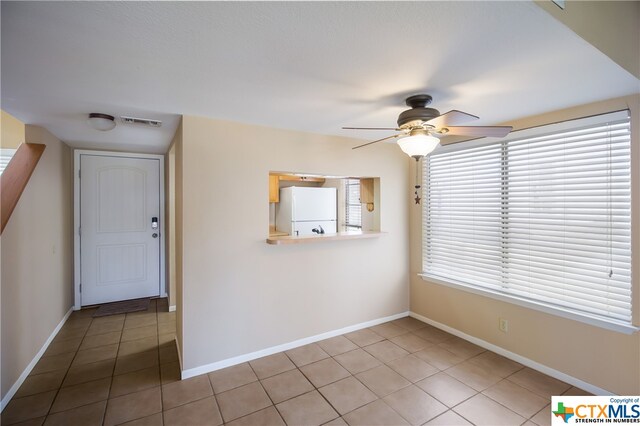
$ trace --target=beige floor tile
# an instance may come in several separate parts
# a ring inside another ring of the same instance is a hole
[[[440,343],[437,345],[453,353],[461,358],[466,359],[470,358],[485,352],[485,349],[458,337],[455,337],[444,342]]]
[[[316,390],[286,401],[277,405],[277,409],[284,420],[288,425],[305,425],[310,426],[321,425],[338,417],[338,414]]]
[[[370,330],[383,337],[387,339],[391,339],[392,338],[409,332],[407,329],[400,327],[390,322],[385,323],[381,324],[371,327],[370,326]]]
[[[545,398],[549,398],[554,395],[561,395],[566,391],[571,388],[571,386],[561,381],[529,368],[525,368],[508,377],[509,380]]]
[[[74,318],[70,317],[64,324],[61,330],[66,329],[82,329],[86,330],[92,322],[93,318],[89,317],[80,317]]]
[[[169,322],[165,322],[163,323],[159,323],[158,326],[158,332],[161,334],[168,334],[172,333],[175,334],[176,332],[176,324],[174,323]]]
[[[147,352],[118,357],[116,361],[114,374],[116,375],[151,367],[155,365],[159,365],[159,354],[157,350],[153,350]]]
[[[366,387],[372,391],[379,397],[383,397],[411,384],[409,381],[385,365],[382,365],[358,374],[355,377],[363,383]]]
[[[61,385],[66,373],[66,370],[54,370],[56,371],[33,375],[34,374],[28,376],[18,390],[14,396],[14,398],[18,398],[52,390],[57,390]]]
[[[118,343],[115,344],[107,345],[89,349],[83,350],[79,350],[76,355],[73,361],[72,365],[79,365],[102,361],[109,359],[116,358],[118,350]]]
[[[508,380],[503,380],[482,392],[487,396],[505,406],[511,410],[528,419],[549,403],[549,400],[541,397],[526,389]]]
[[[176,313],[175,311],[173,312],[158,312],[157,317],[158,324],[167,323],[175,323],[176,321]]]
[[[129,421],[143,418],[162,411],[162,403],[160,386],[142,391],[114,398],[108,400],[104,424],[106,426],[110,426],[115,425]]]
[[[324,340],[317,343],[325,352],[331,356],[334,356],[357,349],[358,349],[358,346],[344,336],[335,336],[335,337]]]
[[[120,343],[120,346],[118,352],[118,357],[120,357],[149,351],[158,349],[158,340],[157,336],[152,336],[144,338]]]
[[[83,308],[83,309],[76,311],[72,312],[70,319],[72,319],[84,317],[92,317],[95,313],[97,310],[97,308]]]
[[[423,339],[412,333],[407,333],[402,335],[395,337],[389,340],[398,346],[411,353],[424,349],[428,347],[433,346],[433,344]]]
[[[469,362],[480,366],[489,371],[502,377],[506,377],[523,368],[522,365],[490,351],[487,351],[469,359]]]
[[[98,402],[49,415],[44,424],[46,426],[67,426],[71,425],[94,426],[101,426],[103,422],[107,401],[103,400]]]
[[[328,358],[329,356],[320,346],[315,343],[306,345],[287,351],[286,352],[287,356],[293,361],[295,365],[299,367],[324,359]]]
[[[468,421],[453,411],[450,410],[433,419],[426,423],[425,425],[434,426],[463,426],[472,425]]]
[[[388,366],[408,380],[414,383],[439,372],[440,370],[417,357],[412,355],[408,355],[394,360],[387,363]]]
[[[538,426],[551,426],[551,409],[550,404],[542,408],[536,415],[534,415],[530,420]]]
[[[226,424],[229,426],[287,426],[274,406],[269,407],[261,410],[254,413],[235,420]]]
[[[114,315],[111,315],[93,318],[93,320],[91,326],[100,325],[100,324],[109,323],[119,323],[123,325],[125,320],[126,314],[118,314]]]
[[[505,425],[505,426],[520,425],[527,420],[510,410],[487,397],[481,394],[477,395],[463,402],[454,408],[454,411],[472,423],[479,426],[487,425],[488,426],[498,426]]]
[[[70,339],[64,340],[60,340],[54,339],[45,352],[43,356],[47,356],[58,355],[71,352],[75,353],[78,349],[83,339],[82,337],[77,337]]]
[[[357,345],[361,347],[367,346],[384,340],[384,337],[383,337],[369,329],[364,329],[352,332],[343,335]]]
[[[31,419],[21,422],[13,424],[12,426],[41,426],[45,423],[46,416],[41,416],[43,417],[39,417]]]
[[[150,325],[141,327],[124,329],[122,333],[122,337],[121,341],[124,342],[136,340],[148,337],[154,337],[158,335],[158,329],[156,325]]]
[[[273,404],[259,382],[255,382],[221,393],[217,395],[218,402],[224,421],[228,422],[268,407]]]
[[[353,377],[349,377],[318,389],[321,393],[341,415],[345,414],[377,399],[376,395],[369,390],[359,381]],[[284,419],[288,424],[287,418]]]
[[[444,370],[449,368],[464,361],[464,359],[438,346],[433,346],[414,353],[414,355],[420,358],[439,369]]]
[[[318,388],[350,376],[350,373],[339,364],[332,357],[324,360],[311,364],[305,366],[300,369],[305,376],[312,382],[314,386]]]
[[[409,331],[414,331],[423,328],[427,326],[427,324],[419,320],[409,316],[401,318],[390,322],[393,324],[404,328]]]
[[[115,359],[109,359],[107,360],[93,363],[77,365],[72,366],[68,371],[62,385],[64,387],[70,386],[112,376],[113,374],[114,368],[116,361]]]
[[[162,393],[163,409],[166,410],[213,395],[213,392],[208,377],[205,375],[200,375],[184,380],[179,381],[162,386]]]
[[[332,420],[324,424],[323,426],[348,426],[348,425],[345,420],[344,421],[342,417],[338,417],[338,418]]]
[[[138,419],[127,422],[122,424],[124,426],[163,426],[163,415],[161,412],[154,414]]]
[[[279,403],[310,391],[314,390],[314,386],[307,379],[297,368],[268,378],[261,381],[262,385],[273,402],[275,404]]]
[[[64,353],[59,355],[45,356],[42,357],[31,372],[31,374],[38,374],[60,370],[66,370],[70,365],[76,353]]]
[[[67,329],[62,329],[58,332],[56,336],[56,340],[60,341],[61,340],[74,339],[79,337],[83,337],[88,332],[86,329],[78,328],[80,329],[76,329],[70,328],[72,329],[65,328]]]
[[[383,399],[386,403],[412,424],[417,425],[422,424],[429,420],[434,418],[448,410],[446,406],[417,387],[412,385],[387,396]]]
[[[79,348],[81,350],[89,349],[103,346],[115,344],[119,343],[121,335],[121,331],[116,331],[107,333],[85,336]]]
[[[276,354],[256,359],[257,360],[250,361],[250,364],[258,378],[261,379],[269,377],[295,368],[295,366],[287,356],[283,353],[276,353]]]
[[[123,395],[136,392],[153,387],[160,386],[160,375],[158,366],[148,368],[116,376],[113,377],[109,397],[112,398]]]
[[[55,413],[69,410],[74,408],[93,403],[106,400],[109,396],[109,392],[111,381],[109,377],[67,387],[60,389],[51,408],[51,413]]]
[[[579,388],[572,386],[572,387],[563,393],[563,395],[574,396],[593,396],[593,394]]]
[[[1,414],[1,419],[0,423],[3,425],[8,425],[24,421],[41,417],[47,414],[56,395],[56,390],[42,393],[21,398],[15,398],[9,401],[9,402]]]
[[[159,349],[159,358],[161,364],[178,361],[178,355],[177,348],[173,342]]]
[[[222,424],[222,418],[220,413],[214,395],[206,398],[180,406],[164,412],[164,426],[191,426],[195,425],[202,426],[216,426]]]
[[[372,355],[379,360],[385,363],[404,356],[410,354],[405,350],[391,342],[386,340],[368,346],[363,349]]]
[[[240,364],[212,372],[208,374],[213,389],[216,394],[254,382],[258,380],[251,366],[247,363]]]
[[[174,362],[162,364],[161,363],[160,368],[161,384],[163,385],[175,382],[181,380],[181,373],[180,369],[179,362]]]
[[[155,314],[144,314],[132,315],[128,314],[124,322],[124,327],[125,329],[142,327],[147,326],[153,325],[157,325],[157,318]]]
[[[382,400],[376,400],[345,415],[346,422],[351,426],[378,426],[401,425],[409,425],[409,423],[405,420],[395,411],[391,408]]]
[[[497,383],[503,378],[486,370],[478,365],[467,362],[463,362],[447,370],[446,373],[478,391],[481,391]]]
[[[362,349],[359,349],[333,357],[338,362],[352,374],[356,374],[375,367],[382,364],[381,362],[370,354]]]
[[[176,334],[174,333],[170,333],[166,334],[160,334],[158,335],[159,345],[163,345],[170,342],[174,342],[175,344]]]
[[[437,344],[454,338],[456,337],[435,327],[428,325],[425,327],[420,329],[413,332],[413,333],[422,338],[432,343]]]
[[[87,331],[86,335],[89,336],[108,333],[111,332],[121,332],[123,328],[124,321],[97,322],[95,320],[92,324]]]
[[[469,398],[477,393],[475,390],[457,380],[445,373],[441,372],[420,381],[415,384],[447,406],[452,407]]]

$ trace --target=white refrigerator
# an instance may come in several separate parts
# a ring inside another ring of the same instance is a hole
[[[328,234],[335,234],[337,230],[337,188],[295,187],[280,188],[280,201],[276,206],[276,229],[292,236],[298,236]]]

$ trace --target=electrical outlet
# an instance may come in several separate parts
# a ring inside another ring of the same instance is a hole
[[[508,331],[508,320],[501,318],[499,318],[499,330],[505,333],[509,332]]]

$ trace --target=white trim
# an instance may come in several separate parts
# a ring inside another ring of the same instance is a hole
[[[57,334],[70,316],[74,309],[70,308],[45,342],[41,348],[32,360],[26,367],[22,373],[11,387],[0,403],[0,412],[2,412],[31,372],[43,355]]]
[[[348,333],[397,319],[405,317],[409,315],[409,310],[401,313],[365,322],[312,336],[300,339],[287,343],[271,347],[219,361],[201,366],[182,371],[181,376],[182,380],[221,369],[266,356],[292,349],[322,340]]]
[[[418,274],[424,281],[464,291],[502,301],[549,314],[576,321],[609,330],[622,333],[629,335],[639,331],[640,327],[619,323],[590,316],[565,309],[526,299],[513,295],[500,293],[492,290],[447,280],[440,279],[427,274]]]
[[[178,342],[178,337],[176,336],[175,335],[174,340],[176,346],[176,350],[178,358],[179,366],[181,372],[182,370],[182,366],[183,366],[181,354],[180,350],[180,346]]]
[[[456,329],[423,316],[414,312],[410,312],[409,316],[461,338],[486,349],[496,353],[530,368],[596,395],[612,395],[613,393],[569,375],[507,350],[503,348],[475,337],[467,334]]]
[[[81,272],[80,267],[80,245],[81,241],[78,231],[80,224],[80,181],[79,177],[80,165],[80,155],[87,155],[138,158],[142,158],[159,160],[159,175],[160,207],[159,215],[160,221],[160,247],[159,272],[160,282],[159,295],[166,294],[165,255],[165,187],[165,178],[164,155],[131,153],[104,151],[82,150],[74,150],[74,249],[74,310],[80,310],[82,306],[81,302],[80,285]]]
[[[170,305],[168,309],[169,312],[173,312],[176,311],[176,305]]]

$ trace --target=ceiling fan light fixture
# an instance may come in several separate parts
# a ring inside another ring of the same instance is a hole
[[[439,139],[425,132],[418,132],[412,131],[410,135],[399,139],[397,142],[402,151],[411,157],[418,158],[425,156],[432,152],[438,145],[440,141]]]
[[[110,115],[101,113],[90,113],[88,118],[88,122],[91,127],[97,130],[102,131],[109,131],[116,127],[116,123],[114,117]]]

